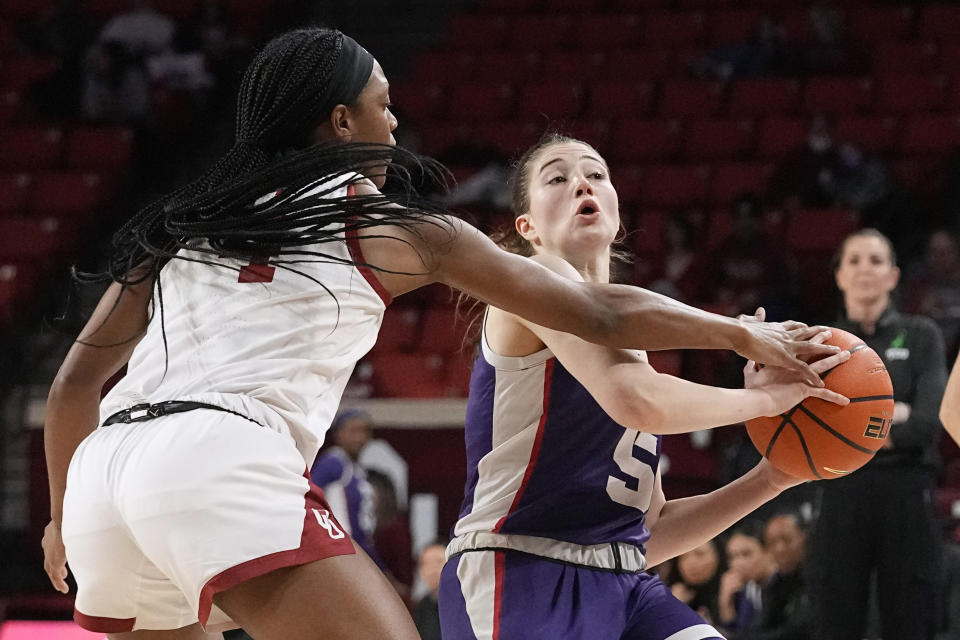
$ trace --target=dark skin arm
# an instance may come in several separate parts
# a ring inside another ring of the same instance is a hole
[[[44,433],[44,442],[50,490],[51,518],[44,535],[45,568],[56,590],[66,593],[66,564],[60,532],[63,501],[68,465],[79,443],[96,428],[99,420],[99,406],[101,390],[108,379],[127,362],[145,330],[148,322],[148,306],[152,292],[152,281],[123,288],[117,282],[110,285],[78,338],[71,347],[52,384],[47,400]]]

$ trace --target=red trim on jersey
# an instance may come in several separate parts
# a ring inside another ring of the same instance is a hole
[[[358,237],[356,229],[348,229],[346,233],[347,244],[350,255],[356,266],[365,279],[372,287],[383,301],[385,305],[389,305],[392,300],[392,296],[382,284],[377,277],[374,270],[368,266],[365,266],[366,261],[364,257],[358,241]],[[347,197],[355,196],[355,186],[352,184],[347,187]]]
[[[108,634],[129,632],[133,630],[137,618],[121,619],[107,617],[89,616],[75,609],[73,618],[77,625],[86,630],[97,633],[104,633]]]
[[[505,560],[505,552],[494,552],[495,572],[495,582],[494,605],[493,617],[492,640],[499,640],[502,605],[502,598]]]
[[[493,528],[493,532],[499,532],[505,521],[513,511],[517,508],[537,461],[548,415],[551,384],[554,359],[552,358],[545,361],[543,399],[543,407],[534,442],[521,484],[516,493],[513,501],[506,515],[501,518]]]
[[[252,262],[241,267],[238,277],[238,283],[268,283],[273,281],[276,268],[266,263]]]
[[[201,624],[205,626],[209,617],[214,595],[240,583],[281,568],[301,565],[333,556],[354,554],[355,550],[351,538],[335,519],[321,489],[309,479],[309,473],[304,474],[310,484],[304,502],[305,513],[300,545],[296,548],[278,552],[250,560],[225,570],[208,580],[201,591],[198,609],[198,618]],[[314,510],[324,515],[330,525],[341,533],[341,537],[333,538],[334,532],[329,531],[320,524],[319,519]]]

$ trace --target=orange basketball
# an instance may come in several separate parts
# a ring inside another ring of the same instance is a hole
[[[762,417],[747,421],[747,430],[754,445],[777,468],[794,476],[812,480],[837,478],[848,474],[867,463],[885,443],[892,421],[894,406],[892,382],[881,358],[858,337],[845,331],[834,328],[827,343],[851,351],[852,358],[821,375],[828,388],[849,398],[851,403],[842,407],[817,398],[809,398],[789,411],[776,417]]]

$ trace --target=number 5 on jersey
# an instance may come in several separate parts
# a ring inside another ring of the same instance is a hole
[[[626,475],[637,480],[637,489],[629,489],[626,482],[613,476],[608,476],[606,491],[611,499],[620,504],[645,512],[649,509],[656,478],[654,468],[649,464],[634,457],[633,450],[635,446],[657,456],[657,436],[650,434],[626,428],[616,447],[613,458],[621,471]]]

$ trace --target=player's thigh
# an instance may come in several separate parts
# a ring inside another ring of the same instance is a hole
[[[724,636],[687,605],[676,598],[669,589],[658,577],[645,574],[636,574],[631,577],[633,587],[630,603],[630,618],[627,628],[620,637],[621,640],[723,640]]]
[[[339,640],[388,638],[392,640],[417,640],[419,635],[404,604],[382,573],[358,546],[356,554],[330,557],[302,565],[280,569],[240,583],[216,595],[213,601],[257,640],[302,640],[335,638]]]
[[[114,634],[107,634],[108,640],[223,640],[222,634],[218,633],[206,633],[198,623],[180,629],[159,631],[145,630]]]

